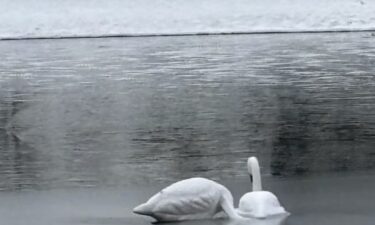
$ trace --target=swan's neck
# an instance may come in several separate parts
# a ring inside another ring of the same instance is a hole
[[[224,186],[223,191],[223,193],[221,202],[221,206],[224,211],[229,217],[230,218],[234,219],[238,218],[242,218],[237,212],[234,207],[233,201],[233,197],[229,190],[227,190]]]
[[[259,164],[257,158],[255,157],[250,157],[248,160],[248,171],[252,177],[252,191],[261,191],[262,189],[261,177]]]

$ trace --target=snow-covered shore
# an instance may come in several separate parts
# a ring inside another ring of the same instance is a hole
[[[13,38],[60,37],[132,35],[161,35],[209,33],[238,33],[271,32],[322,31],[342,31],[375,30],[375,0],[369,0],[248,0],[136,0],[63,0],[0,0],[0,39]]]

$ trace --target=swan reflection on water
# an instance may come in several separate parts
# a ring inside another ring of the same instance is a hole
[[[226,219],[208,220],[210,219],[204,220],[198,220],[200,221],[192,220],[188,221],[176,222],[161,223],[159,222],[155,224],[177,225],[230,225],[285,225],[286,219],[288,218],[289,214],[283,214],[281,215],[277,215],[269,217],[265,219],[248,218],[244,219]]]

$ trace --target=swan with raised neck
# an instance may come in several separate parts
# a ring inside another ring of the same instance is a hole
[[[263,191],[262,186],[260,168],[258,161],[256,157],[249,157],[247,163],[248,171],[252,185],[252,191],[247,193],[240,198],[239,204],[239,208],[236,210],[240,216],[245,217],[250,217],[255,218],[262,219],[266,218],[270,216],[282,214],[287,215],[289,214],[281,205],[277,197],[272,193],[268,191]]]

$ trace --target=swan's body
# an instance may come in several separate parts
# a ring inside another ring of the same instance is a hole
[[[270,216],[286,213],[285,209],[281,206],[277,198],[273,193],[266,191],[257,191],[253,192],[250,192],[241,197],[239,205],[237,212],[243,217],[266,218]]]
[[[219,213],[224,211],[230,218],[234,218],[239,217],[233,207],[233,197],[227,188],[213,181],[203,178],[192,178],[184,180],[172,184],[150,198],[147,202],[136,207],[133,211],[138,214],[150,216],[154,218],[158,221],[176,221],[202,219],[212,218]]]
[[[240,216],[245,217],[264,218],[275,215],[284,214],[289,214],[280,204],[278,198],[272,193],[268,191],[263,191],[261,181],[260,170],[258,161],[256,157],[250,157],[248,160],[248,171],[252,179],[253,185],[253,191],[245,194],[241,197],[237,211]]]

